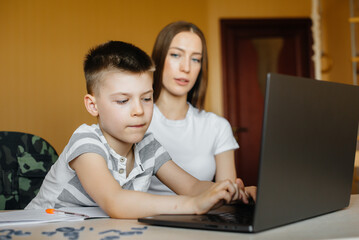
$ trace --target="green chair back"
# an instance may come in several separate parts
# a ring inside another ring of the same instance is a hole
[[[35,135],[20,132],[0,131],[0,210],[17,209],[22,209],[35,197],[39,190],[45,176],[57,159],[58,155],[54,148],[45,140]]]

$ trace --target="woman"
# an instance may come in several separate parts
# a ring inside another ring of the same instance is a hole
[[[229,122],[225,119],[212,113],[205,112],[203,109],[208,77],[208,62],[206,42],[202,31],[194,24],[182,21],[178,21],[167,25],[158,35],[151,55],[157,68],[154,74],[154,99],[155,103],[152,121],[148,131],[153,133],[155,137],[166,149],[177,164],[193,176],[201,180],[217,181],[228,179],[235,181],[236,175],[234,156],[234,150],[239,147],[233,135]],[[161,183],[157,178],[153,177],[151,183],[149,192],[159,194],[174,194],[171,190]]]

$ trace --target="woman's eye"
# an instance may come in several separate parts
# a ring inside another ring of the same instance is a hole
[[[176,58],[180,57],[180,55],[175,53],[171,53],[170,56]]]
[[[201,59],[197,58],[192,58],[192,62],[193,61],[197,63],[201,63]]]

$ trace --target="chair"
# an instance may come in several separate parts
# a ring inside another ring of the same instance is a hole
[[[45,176],[58,157],[58,155],[54,148],[45,140],[40,137],[31,134],[19,132],[0,131],[0,210],[17,209],[23,209],[37,194]]]

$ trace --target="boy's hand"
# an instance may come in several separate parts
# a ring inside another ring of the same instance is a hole
[[[203,214],[214,208],[216,208],[226,203],[230,203],[234,198],[237,193],[237,190],[234,183],[232,181],[228,180],[224,180],[213,184],[209,189],[197,196],[193,197],[194,205],[196,209],[196,211],[195,209],[196,214]]]

